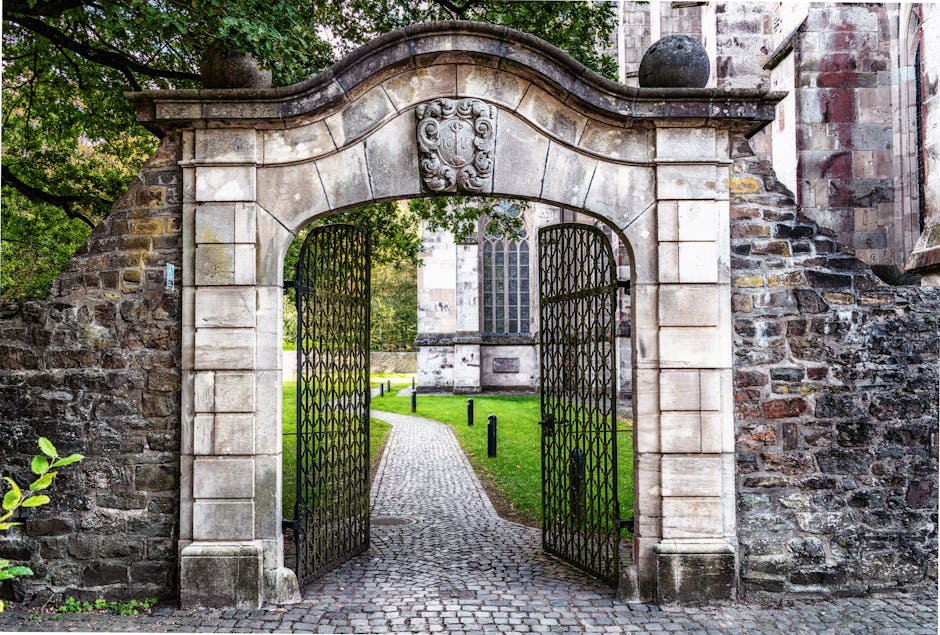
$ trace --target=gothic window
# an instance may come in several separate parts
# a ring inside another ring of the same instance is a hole
[[[528,335],[530,331],[529,262],[529,247],[524,221],[518,236],[507,237],[500,228],[491,227],[493,216],[499,214],[514,218],[520,218],[521,210],[507,201],[501,201],[495,208],[492,215],[481,220],[481,238],[482,322],[484,335]]]
[[[926,194],[925,190],[926,172],[924,160],[924,152],[925,134],[923,120],[923,106],[924,100],[922,78],[921,46],[919,43],[915,52],[914,65],[914,74],[915,98],[914,102],[915,112],[915,147],[916,173],[918,197],[918,223],[919,231],[924,232],[926,225]]]

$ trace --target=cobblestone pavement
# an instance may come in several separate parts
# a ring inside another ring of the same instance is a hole
[[[0,630],[163,631],[234,632],[278,631],[334,633],[404,632],[544,632],[737,633],[750,634],[937,633],[937,594],[930,590],[876,597],[774,602],[770,604],[737,602],[702,608],[658,607],[618,603],[610,589],[541,552],[539,531],[499,519],[451,432],[440,424],[415,417],[373,412],[375,416],[393,424],[393,431],[373,489],[372,547],[369,552],[346,563],[306,590],[302,603],[253,611],[185,611],[159,608],[151,616],[130,618],[94,615],[32,617],[20,610],[0,615]]]

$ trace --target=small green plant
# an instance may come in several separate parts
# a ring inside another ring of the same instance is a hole
[[[10,489],[2,497],[2,514],[0,514],[0,531],[5,531],[23,523],[10,521],[16,511],[22,508],[34,508],[50,503],[50,497],[42,492],[51,486],[57,473],[54,469],[67,466],[82,460],[84,456],[80,454],[72,454],[66,457],[60,457],[54,445],[45,437],[39,437],[38,444],[41,454],[35,455],[31,462],[31,471],[38,477],[24,489],[11,477],[3,477]],[[33,575],[33,571],[27,566],[10,566],[9,560],[0,560],[0,581]],[[5,603],[0,599],[0,613],[5,609]]]
[[[124,616],[138,615],[142,612],[149,611],[158,601],[154,598],[148,598],[141,600],[134,599],[127,601],[109,601],[99,597],[94,602],[80,601],[69,595],[58,608],[58,613],[106,613]]]

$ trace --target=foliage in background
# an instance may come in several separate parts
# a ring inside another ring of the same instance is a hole
[[[198,63],[208,46],[218,42],[250,52],[273,73],[275,86],[304,80],[334,63],[339,57],[383,32],[424,21],[462,19],[493,23],[540,35],[596,71],[614,78],[614,60],[597,54],[597,44],[608,41],[616,20],[612,4],[604,2],[513,2],[502,0],[362,0],[296,2],[289,0],[112,0],[102,3],[43,0],[8,0],[3,3],[2,210],[0,217],[0,298],[41,297],[90,228],[100,221],[156,146],[157,140],[135,121],[134,110],[122,94],[127,90],[183,88],[199,86]],[[417,218],[430,218],[435,226],[464,231],[482,208],[447,205],[445,198],[432,198],[410,205]],[[418,251],[416,233],[408,237],[378,221],[376,236],[390,230],[388,241],[413,261]],[[371,206],[387,212],[390,203]],[[384,215],[369,211],[366,215],[380,220]]]
[[[51,486],[57,473],[54,469],[68,466],[82,460],[84,456],[80,454],[72,454],[66,457],[60,457],[54,445],[45,437],[39,437],[38,444],[41,454],[33,456],[31,463],[31,471],[37,478],[24,489],[11,476],[2,477],[9,487],[2,499],[2,513],[0,513],[0,531],[5,531],[22,524],[10,520],[19,509],[34,508],[47,504],[51,499],[47,494],[41,493]],[[0,581],[33,575],[33,571],[27,566],[10,566],[10,561],[0,559]],[[0,613],[5,609],[4,602],[0,599]]]
[[[372,274],[371,319],[371,331],[370,335],[372,351],[413,351],[417,332],[417,283],[416,268],[413,263],[404,266],[384,265],[374,266]]]
[[[138,615],[143,612],[148,612],[157,602],[156,598],[148,598],[141,600],[132,599],[128,601],[110,601],[98,597],[94,602],[80,601],[69,595],[65,600],[63,604],[58,607],[57,612],[62,613],[105,613],[124,616]]]

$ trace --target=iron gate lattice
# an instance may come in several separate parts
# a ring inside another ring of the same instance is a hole
[[[540,358],[543,549],[615,586],[619,581],[620,517],[617,486],[616,423],[616,342],[617,270],[610,243],[600,228],[571,223],[545,227],[539,230],[540,302]]]
[[[297,498],[295,514],[296,571],[301,587],[311,582],[330,569],[369,548],[369,506],[370,471],[369,458],[369,423],[370,245],[368,231],[360,226],[335,224],[312,229],[301,248],[295,285],[298,317],[297,454]]]

